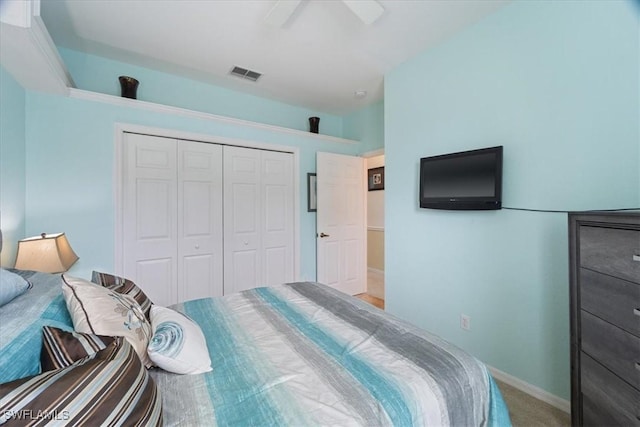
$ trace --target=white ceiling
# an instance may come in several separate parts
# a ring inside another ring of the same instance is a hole
[[[339,0],[304,0],[282,28],[276,28],[263,21],[276,0],[130,0],[126,1],[106,0],[43,0],[41,6],[43,19],[53,39],[57,45],[171,73],[299,106],[334,114],[344,114],[358,109],[380,99],[383,94],[383,76],[395,67],[420,52],[440,42],[504,5],[510,0],[393,0],[379,2],[385,10],[381,18],[367,26]],[[264,73],[258,82],[254,83],[228,74],[234,65]],[[356,99],[354,91],[368,91],[365,99]]]

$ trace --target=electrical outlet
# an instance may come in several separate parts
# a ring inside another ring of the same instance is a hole
[[[460,317],[460,327],[464,330],[470,331],[471,329],[471,321],[470,316],[463,314],[461,314]]]

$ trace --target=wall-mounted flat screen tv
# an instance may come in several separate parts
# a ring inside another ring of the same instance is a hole
[[[456,210],[494,210],[501,209],[503,146],[487,148],[422,158],[420,162],[420,189],[419,202],[421,208]]]

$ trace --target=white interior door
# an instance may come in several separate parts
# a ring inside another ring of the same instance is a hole
[[[126,133],[124,137],[123,210],[123,275],[135,281],[154,302],[164,306],[177,302],[176,286],[177,278],[177,193],[176,170],[176,139]]]
[[[293,181],[293,156],[289,153],[266,151],[261,151],[262,177],[261,181],[262,221],[262,244],[261,251],[263,258],[262,284],[268,286],[290,282],[294,281],[294,233],[293,202],[294,198]]]
[[[328,285],[352,296],[366,291],[366,241],[365,200],[364,159],[358,157],[318,152],[316,169],[317,179],[317,278],[318,282]]]
[[[188,141],[179,141],[178,146],[178,247],[178,301],[182,301],[223,295],[223,250],[222,219],[222,146],[218,145]]]
[[[293,202],[294,198],[293,173],[293,156],[289,153],[276,152],[238,147],[224,146],[224,293],[228,294],[260,286],[267,286],[294,281],[294,235]]]
[[[262,258],[259,252],[262,244],[261,239],[261,200],[260,196],[261,176],[260,151],[246,148],[225,146],[224,153],[224,293],[228,294],[260,286],[260,273],[262,269]]]
[[[205,143],[124,132],[122,151],[122,212],[118,246],[122,248],[120,274],[135,281],[155,303],[165,306],[181,301],[222,295],[256,287],[292,282],[295,278],[295,199],[294,155],[289,153]]]

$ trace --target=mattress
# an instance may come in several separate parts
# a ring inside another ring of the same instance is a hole
[[[152,374],[162,392],[165,425],[358,425],[371,426],[400,425],[452,425],[461,426],[510,425],[508,413],[500,393],[485,366],[472,356],[448,342],[354,298],[318,283],[294,283],[266,288],[259,288],[220,298],[194,300],[172,306],[190,317],[202,327],[214,370],[200,375],[178,375],[155,369]]]

